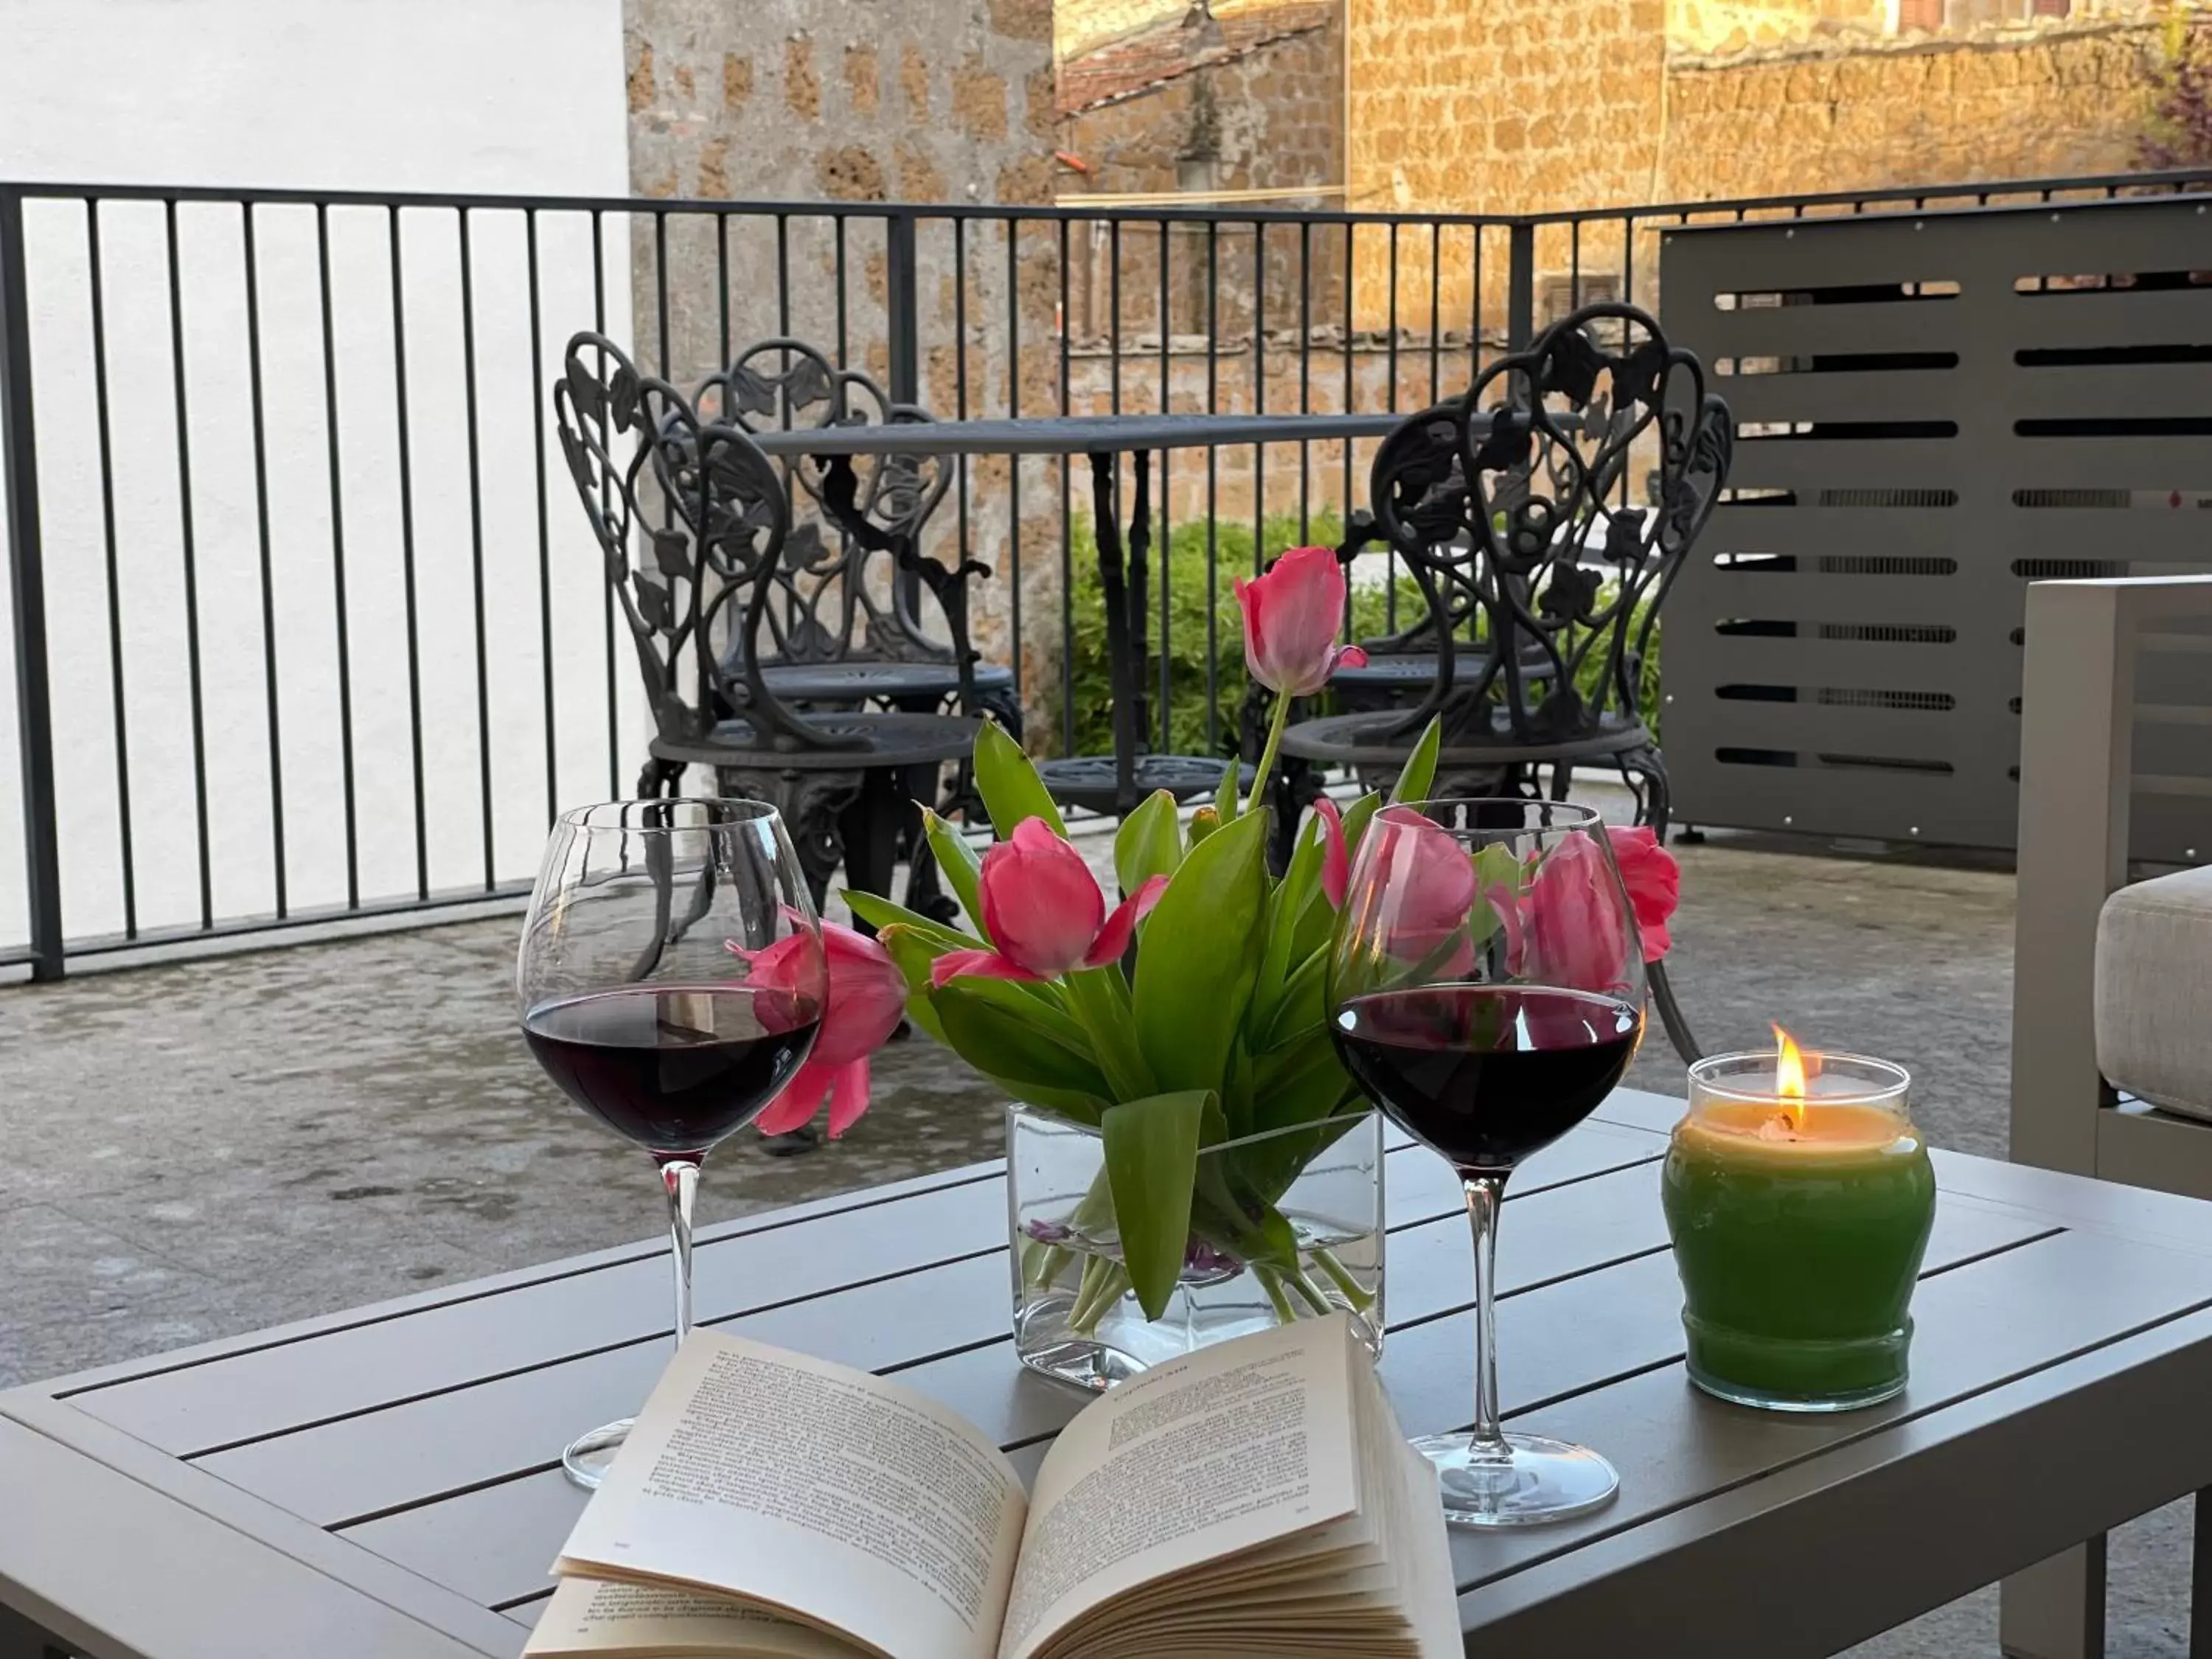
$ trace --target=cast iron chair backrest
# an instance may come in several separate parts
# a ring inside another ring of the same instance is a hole
[[[791,508],[776,467],[744,429],[703,419],[685,396],[665,380],[640,373],[614,341],[585,331],[571,337],[554,399],[562,448],[603,556],[605,574],[634,640],[658,734],[665,742],[712,742],[720,708],[732,708],[752,726],[752,746],[781,750],[842,748],[860,740],[828,737],[784,707],[763,681],[757,652],[726,653],[728,640],[760,638],[777,574],[788,556]],[[633,544],[650,556],[633,568]]]
[[[765,615],[769,661],[814,663],[865,658],[941,662],[953,659],[957,649],[930,639],[913,606],[911,585],[890,580],[872,588],[869,566],[875,553],[891,552],[895,568],[914,545],[956,473],[946,457],[890,454],[853,457],[842,472],[806,456],[787,465],[785,477],[816,510],[796,519],[774,580],[777,592]],[[745,347],[724,370],[703,380],[695,399],[699,415],[755,433],[822,427],[919,423],[933,418],[919,406],[894,403],[874,380],[860,371],[836,368],[819,349],[799,339],[779,337]],[[865,623],[864,640],[856,637],[855,623]]]
[[[1495,360],[1466,395],[1416,415],[1383,441],[1370,474],[1376,529],[1404,560],[1428,603],[1428,616],[1391,643],[1437,650],[1439,666],[1426,698],[1405,714],[1401,731],[1412,734],[1442,711],[1446,742],[1494,743],[1492,704],[1504,704],[1512,743],[1541,746],[1636,727],[1638,686],[1662,602],[1725,483],[1734,441],[1731,417],[1692,354],[1669,347],[1655,318],[1626,303],[1589,305],[1549,327],[1528,349]],[[1651,505],[1631,505],[1625,486],[1632,461],[1651,464]],[[1470,419],[1490,404],[1488,423]]]

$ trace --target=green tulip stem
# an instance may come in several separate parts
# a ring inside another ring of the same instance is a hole
[[[1264,800],[1267,793],[1270,777],[1277,759],[1282,737],[1286,726],[1292,698],[1278,692],[1272,714],[1268,732],[1255,773],[1255,784],[1248,799],[1256,801]]]
[[[1255,1265],[1253,1269],[1254,1275],[1266,1293],[1275,1312],[1279,1323],[1286,1324],[1295,1322],[1299,1316],[1286,1297],[1281,1276],[1273,1268]]]
[[[1033,1239],[1024,1244],[1021,1256],[1024,1284],[1031,1290],[1041,1290],[1049,1287],[1057,1278],[1073,1253],[1062,1246]]]
[[[1087,1261],[1081,1282],[1068,1316],[1068,1328],[1079,1334],[1091,1335],[1098,1322],[1130,1288],[1127,1269],[1116,1260],[1096,1255]]]
[[[1350,1308],[1355,1312],[1364,1312],[1373,1304],[1373,1295],[1363,1288],[1327,1247],[1315,1247],[1309,1253],[1312,1261],[1335,1285]]]

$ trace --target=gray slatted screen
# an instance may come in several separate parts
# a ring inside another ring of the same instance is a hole
[[[2008,848],[2015,842],[2023,589],[2032,579],[2212,571],[2212,212],[2201,198],[2172,198],[2075,205],[1683,228],[1662,237],[1663,322],[1671,337],[1700,355],[1740,424],[1730,490],[1682,572],[1664,615],[1664,740],[1677,817],[1690,823]],[[2134,849],[2137,858],[2189,863],[2212,859],[2212,632],[2154,635],[2139,668]]]

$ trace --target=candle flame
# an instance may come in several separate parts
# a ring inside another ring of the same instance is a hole
[[[1776,1092],[1785,1104],[1793,1127],[1801,1130],[1804,1125],[1807,1074],[1802,1054],[1793,1037],[1777,1024],[1771,1026],[1777,1040]]]

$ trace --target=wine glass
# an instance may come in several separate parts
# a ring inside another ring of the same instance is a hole
[[[645,1148],[658,1166],[668,1204],[675,1277],[675,1340],[680,1346],[690,1330],[691,1212],[700,1165],[708,1150],[756,1118],[798,1070],[812,1046],[826,1002],[829,981],[819,925],[781,818],[771,805],[744,799],[645,799],[603,803],[563,814],[551,831],[523,930],[516,976],[522,1030],[533,1055],[565,1094],[616,1133]],[[568,1478],[586,1488],[599,1486],[630,1425],[628,1419],[582,1435],[563,1452]]]
[[[1463,799],[1388,806],[1370,824],[1350,878],[1330,960],[1332,1037],[1346,1067],[1391,1121],[1450,1162],[1462,1178],[1473,1229],[1476,1280],[1475,1413],[1472,1431],[1425,1437],[1414,1443],[1437,1467],[1446,1519],[1462,1526],[1506,1527],[1558,1521],[1598,1508],[1615,1495],[1619,1477],[1603,1457],[1579,1445],[1500,1430],[1494,1314],[1495,1227],[1506,1181],[1520,1162],[1581,1122],[1617,1085],[1633,1057],[1644,1025],[1644,968],[1634,916],[1599,814],[1579,805],[1521,799]]]

